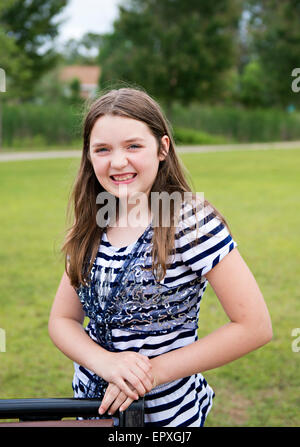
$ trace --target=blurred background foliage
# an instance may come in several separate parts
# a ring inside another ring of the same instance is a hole
[[[220,0],[216,2],[201,0],[123,0],[119,6],[119,15],[114,23],[112,32],[104,34],[87,33],[81,39],[71,39],[58,48],[56,41],[60,27],[59,15],[69,0],[0,0],[0,66],[5,69],[7,78],[7,92],[1,95],[2,123],[2,146],[17,148],[23,146],[76,145],[80,139],[80,124],[87,98],[81,98],[79,79],[73,78],[68,85],[60,80],[59,74],[63,67],[71,65],[99,66],[101,72],[96,94],[104,89],[127,84],[142,87],[160,102],[168,118],[174,125],[174,132],[179,144],[214,144],[226,142],[245,142],[295,140],[300,136],[299,95],[292,90],[292,72],[300,61],[300,0]]]
[[[0,68],[6,69],[7,93],[0,93],[0,146],[7,150],[80,148],[81,122],[88,98],[82,97],[80,80],[76,77],[66,82],[61,80],[60,71],[71,66],[100,67],[100,75],[94,95],[111,86],[128,84],[142,87],[160,102],[171,123],[177,144],[207,144],[300,140],[300,95],[292,91],[293,71],[300,63],[300,0],[220,0],[216,2],[204,0],[122,0],[112,32],[105,34],[88,33],[78,40],[72,39],[59,46],[56,40],[60,32],[60,14],[71,0],[0,0]],[[208,418],[208,426],[299,426],[299,357],[291,349],[291,330],[299,325],[299,292],[295,280],[299,275],[299,235],[290,229],[299,229],[299,151],[238,151],[182,154],[182,160],[193,180],[196,191],[204,191],[208,198],[228,219],[243,256],[260,285],[271,313],[274,335],[272,342],[265,347],[217,370],[208,371],[205,376],[216,392],[215,408]],[[72,362],[53,346],[46,329],[53,297],[62,271],[63,261],[59,256],[59,247],[64,239],[66,223],[64,219],[66,204],[78,167],[79,159],[49,160],[0,163],[0,188],[2,193],[0,246],[1,327],[7,331],[7,349],[0,372],[0,398],[59,397],[71,395]],[[208,287],[199,328],[199,338],[226,323],[226,316],[212,289]]]

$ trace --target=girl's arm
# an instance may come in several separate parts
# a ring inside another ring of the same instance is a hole
[[[205,275],[215,292],[230,321],[225,325],[199,340],[189,345],[151,359],[153,376],[155,376],[157,385],[172,381],[224,365],[256,349],[269,342],[272,337],[272,327],[269,313],[260,290],[252,274],[236,248],[227,255],[209,272]]]
[[[206,276],[214,290],[230,320],[227,324],[199,340],[189,345],[158,356],[150,360],[152,367],[152,373],[154,378],[155,386],[169,382],[201,372],[219,367],[232,361],[265,344],[272,339],[272,329],[270,317],[262,295],[252,274],[236,248],[227,255]],[[128,396],[127,400],[123,392],[115,386],[110,386],[107,391],[101,405],[102,413],[109,409],[111,415],[120,407],[125,410],[132,401]]]
[[[57,291],[50,315],[48,327],[50,336],[55,345],[69,358],[83,366],[89,369],[108,382],[115,384],[132,399],[138,399],[138,394],[142,395],[151,390],[153,378],[151,374],[151,364],[149,358],[140,354],[126,351],[119,353],[110,352],[101,347],[90,338],[83,328],[84,314],[80,301],[74,289],[70,284],[69,278],[65,271],[62,277],[60,284]]]

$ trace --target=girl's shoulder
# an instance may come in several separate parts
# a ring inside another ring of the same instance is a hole
[[[183,201],[181,207],[180,211],[178,214],[177,229],[177,233],[184,230],[187,232],[189,230],[194,230],[195,227],[201,228],[205,231],[205,226],[212,220],[218,218],[216,211],[213,205],[211,204],[200,195],[192,194],[194,195],[187,195]]]
[[[175,245],[176,251],[181,257],[185,265],[189,267],[200,277],[204,276],[232,250],[238,245],[232,236],[225,219],[211,203],[198,197],[191,202],[183,204],[181,214],[182,218],[178,225],[175,237],[176,238]]]
[[[219,244],[220,244],[220,240],[229,240],[233,237],[226,220],[218,210],[209,201],[198,195],[194,195],[186,201],[183,201],[176,228],[175,237],[176,245],[185,246],[190,243],[200,243],[204,242],[207,249]]]

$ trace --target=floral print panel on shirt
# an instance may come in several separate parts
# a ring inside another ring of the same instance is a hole
[[[80,286],[77,291],[85,312],[98,329],[98,342],[109,349],[113,350],[111,339],[111,329],[116,328],[122,328],[130,331],[143,333],[162,334],[177,329],[192,329],[197,328],[197,307],[201,281],[198,277],[189,283],[173,287],[169,287],[156,281],[152,270],[144,271],[145,267],[149,268],[149,255],[152,249],[151,239],[153,230],[150,225],[126,259],[113,282],[113,274],[112,269],[108,269],[94,262],[91,272],[90,285]]]

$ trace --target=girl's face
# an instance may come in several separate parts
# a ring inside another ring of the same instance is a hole
[[[141,192],[148,195],[155,180],[157,174],[160,161],[164,160],[169,148],[169,138],[166,134],[161,138],[163,149],[163,155],[158,155],[158,146],[157,141],[145,123],[131,118],[109,115],[105,115],[97,119],[92,129],[90,137],[90,157],[94,170],[96,176],[99,182],[106,191],[120,198],[128,198],[132,193]]]

